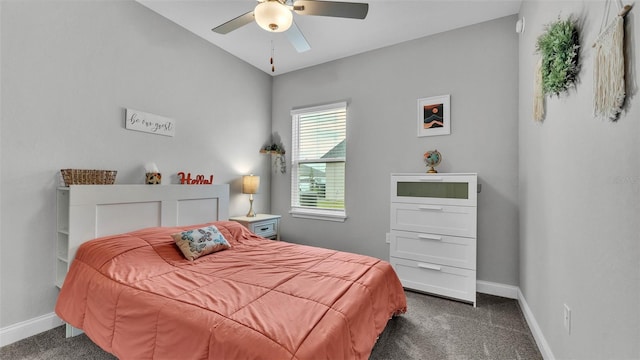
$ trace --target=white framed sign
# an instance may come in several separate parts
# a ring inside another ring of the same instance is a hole
[[[175,136],[175,122],[173,119],[149,113],[127,108],[125,116],[125,128],[129,130],[139,131],[154,134],[168,136]]]

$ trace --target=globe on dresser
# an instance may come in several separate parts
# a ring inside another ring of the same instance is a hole
[[[427,173],[437,173],[437,169],[436,171],[435,168],[438,164],[440,164],[442,157],[440,153],[436,150],[429,150],[424,153],[424,161],[428,168]]]

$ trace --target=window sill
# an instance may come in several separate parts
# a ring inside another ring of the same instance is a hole
[[[342,211],[322,210],[310,209],[293,208],[289,212],[293,217],[328,221],[343,222],[347,219],[346,212]]]

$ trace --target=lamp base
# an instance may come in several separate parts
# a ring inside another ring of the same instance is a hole
[[[249,211],[246,215],[246,217],[256,217],[256,214],[253,209],[253,200],[254,199],[250,198],[250,207]]]

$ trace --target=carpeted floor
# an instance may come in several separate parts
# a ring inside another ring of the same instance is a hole
[[[454,301],[407,291],[408,310],[405,315],[391,319],[374,348],[370,360],[394,360],[411,359],[432,360],[511,359],[542,359],[541,355],[517,301],[510,299],[477,293],[477,307]]]
[[[417,359],[426,360],[517,359],[543,359],[537,347],[516,300],[482,294],[478,294],[477,309],[470,305],[422,294],[407,291],[408,312],[404,315],[391,319],[372,352],[370,360],[406,360]],[[116,359],[113,356],[103,351],[84,335],[66,339],[64,327],[59,327],[9,345],[0,348],[0,359],[5,360],[23,359],[38,360],[81,359],[91,360]]]

